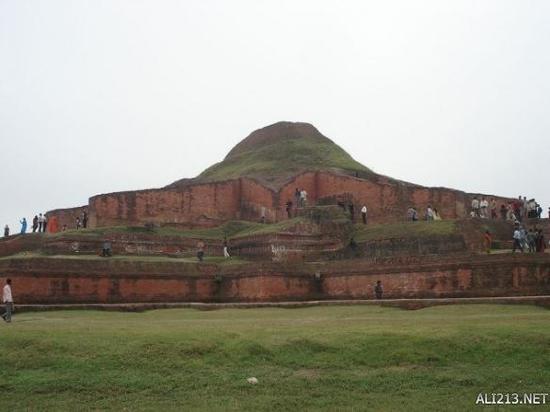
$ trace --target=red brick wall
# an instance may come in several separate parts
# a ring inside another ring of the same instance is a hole
[[[317,281],[313,275],[315,268],[311,267],[306,273],[304,266],[288,267],[277,265],[251,265],[247,267],[220,268],[213,265],[174,263],[117,262],[104,260],[94,261],[57,261],[53,259],[22,259],[11,264],[0,263],[0,284],[8,276],[12,278],[14,298],[18,303],[109,302],[230,301],[261,301],[366,298],[373,298],[373,288],[377,280],[381,280],[387,298],[479,297],[486,296],[529,296],[550,294],[550,258],[546,256],[506,256],[494,257],[476,256],[460,262],[410,264],[404,267],[392,265],[374,266],[367,262],[337,262],[319,267],[321,277]]]
[[[244,179],[240,179],[241,189],[240,218],[244,220],[260,221],[262,207],[266,207],[266,222],[276,222],[278,218],[275,197],[276,199],[276,193],[257,182],[251,179],[242,178]]]
[[[236,180],[223,182],[188,186],[180,190],[149,190],[133,192],[124,192],[95,196],[90,199],[90,215],[92,225],[99,227],[105,226],[128,225],[141,225],[148,222],[152,223],[185,226],[216,226],[228,220],[239,218],[240,208],[240,183]]]
[[[251,179],[245,178],[215,183],[195,184],[176,189],[160,189],[114,193],[92,197],[89,202],[90,226],[141,225],[147,222],[190,227],[195,226],[215,226],[232,219],[259,220],[262,206],[266,208],[266,221],[271,222],[286,219],[285,203],[290,199],[295,203],[294,193],[296,188],[308,191],[308,204],[312,205],[321,199],[326,203],[335,203],[339,199],[353,201],[357,217],[363,204],[368,205],[370,222],[379,223],[401,221],[405,219],[407,209],[411,206],[416,207],[421,219],[428,204],[436,208],[444,219],[465,217],[469,212],[469,207],[473,195],[447,188],[427,188],[393,180],[380,175],[365,179],[325,172],[307,172],[294,178],[276,192]],[[50,211],[49,216],[57,216],[61,224],[66,221],[74,225],[75,213],[81,212],[81,208]],[[495,197],[499,205],[509,200]]]
[[[48,222],[47,230],[51,233],[61,231],[64,225],[66,225],[68,229],[76,229],[76,218],[78,217],[82,220],[83,211],[84,212],[88,210],[88,205],[79,207],[64,209],[59,209],[47,212],[46,215]]]

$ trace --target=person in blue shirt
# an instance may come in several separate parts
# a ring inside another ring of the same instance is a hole
[[[21,226],[21,234],[25,234],[27,229],[27,223],[26,218],[22,218],[21,222],[20,220]]]

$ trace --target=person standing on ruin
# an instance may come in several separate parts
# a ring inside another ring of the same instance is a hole
[[[39,216],[35,215],[32,221],[32,232],[35,233],[37,231],[38,227],[38,217]]]
[[[383,289],[382,284],[380,280],[378,280],[374,289],[376,299],[382,299],[383,295]]]
[[[486,230],[484,234],[484,248],[487,254],[490,254],[491,252],[492,240],[492,236],[489,230]]]
[[[491,213],[491,219],[495,220],[498,218],[497,209],[497,203],[495,199],[493,198],[491,201],[491,207],[490,205]]]
[[[501,203],[500,212],[501,218],[502,220],[506,220],[507,216],[507,209],[504,203],[502,205]]]
[[[27,229],[27,222],[25,217],[23,217],[21,221],[20,219],[21,229],[20,234],[25,234]]]
[[[38,232],[42,232],[43,230],[44,221],[44,217],[43,217],[42,213],[40,213],[37,220],[38,224]]]
[[[227,238],[224,238],[223,249],[224,258],[231,258],[231,255],[229,254],[228,243]]]
[[[350,218],[353,223],[355,220],[354,208],[354,204],[352,203],[351,202],[348,206],[348,209],[350,214]]]
[[[488,218],[489,215],[488,212],[489,203],[485,197],[482,197],[482,198],[479,204],[480,208],[480,217],[483,218]]]
[[[433,208],[433,219],[434,221],[438,221],[442,220],[442,219],[437,209],[435,208]]]
[[[78,231],[81,227],[81,224],[80,217],[76,217],[76,228]]]
[[[261,208],[261,222],[263,225],[266,221],[266,208],[267,207],[263,206]]]
[[[45,233],[47,229],[48,221],[48,219],[46,215],[44,213],[43,220],[43,232]]]
[[[86,211],[84,211],[82,215],[82,226],[85,230],[87,228],[88,220],[88,216]]]
[[[204,258],[204,252],[205,244],[202,240],[199,240],[198,244],[197,242],[197,257],[200,263],[201,262],[202,262]]]
[[[426,210],[425,217],[427,221],[433,221],[434,219],[434,215],[433,210],[431,206],[432,205],[428,205],[427,209]]]
[[[6,224],[4,228],[4,237],[8,237],[10,233],[10,229],[8,225]]]
[[[519,249],[523,254],[523,248],[521,244],[521,233],[519,229],[519,227],[516,227],[513,234],[513,248],[512,252],[515,253],[516,249]]]
[[[530,228],[527,234],[527,239],[528,249],[530,253],[532,253],[536,252],[538,239],[539,238],[537,230],[533,230],[533,228]]]
[[[536,251],[540,253],[544,253],[545,251],[546,246],[544,234],[542,229],[539,229],[538,234],[538,238],[536,247]]]
[[[291,200],[288,200],[286,203],[286,210],[288,219],[290,219],[292,216],[292,210],[293,204]]]
[[[367,216],[368,210],[366,205],[363,205],[362,210],[361,208],[361,213],[363,224],[366,225],[367,223]]]
[[[101,256],[104,257],[112,257],[112,244],[110,240],[109,239],[105,239],[103,243]]]
[[[296,208],[300,207],[301,193],[301,192],[297,187],[294,194],[295,200],[295,202]]]
[[[308,195],[306,190],[304,189],[302,189],[300,193],[301,206],[304,207],[308,206],[307,205],[307,195]]]
[[[479,217],[480,209],[480,203],[475,195],[471,203],[471,207],[473,215],[473,217]]]
[[[12,314],[13,310],[13,302],[11,286],[11,279],[8,278],[5,285],[3,289],[3,302],[5,306],[5,312],[2,316],[3,320],[8,323],[12,322],[11,321]]]

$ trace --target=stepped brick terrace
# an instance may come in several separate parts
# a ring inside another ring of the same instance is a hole
[[[511,254],[512,223],[501,219],[470,218],[470,205],[474,196],[494,199],[497,204],[506,204],[512,200],[502,196],[473,194],[446,188],[429,188],[379,175],[358,162],[309,124],[282,122],[254,132],[233,149],[225,159],[193,179],[183,179],[159,189],[121,192],[92,196],[86,205],[47,212],[49,232],[11,236],[0,240],[0,278],[12,277],[19,304],[88,304],[206,302],[263,302],[374,299],[373,288],[377,281],[382,281],[385,299],[488,298],[550,295],[550,253]],[[442,220],[413,222],[406,219],[406,210],[413,207],[421,213],[429,206],[438,210]],[[541,228],[550,239],[549,219],[528,219],[526,226]],[[488,229],[492,235],[492,254],[487,254],[483,235]],[[106,240],[111,244],[113,257],[98,256]],[[200,263],[196,257],[198,242],[204,242],[205,260]],[[87,214],[86,229],[75,230],[75,220]],[[360,208],[368,206],[368,224],[362,223]],[[223,259],[224,244],[228,246],[231,258]],[[297,190],[308,194],[303,200],[296,197]]]

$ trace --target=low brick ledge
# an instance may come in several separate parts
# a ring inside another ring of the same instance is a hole
[[[431,306],[459,304],[530,304],[550,308],[550,295],[536,296],[490,297],[452,298],[407,299],[355,300],[330,300],[274,302],[244,302],[222,303],[183,302],[149,303],[118,303],[62,304],[28,304],[16,305],[16,312],[71,310],[94,310],[138,312],[161,309],[189,308],[203,310],[263,308],[300,308],[320,306],[331,306],[362,305],[398,307],[404,309],[420,309]]]

